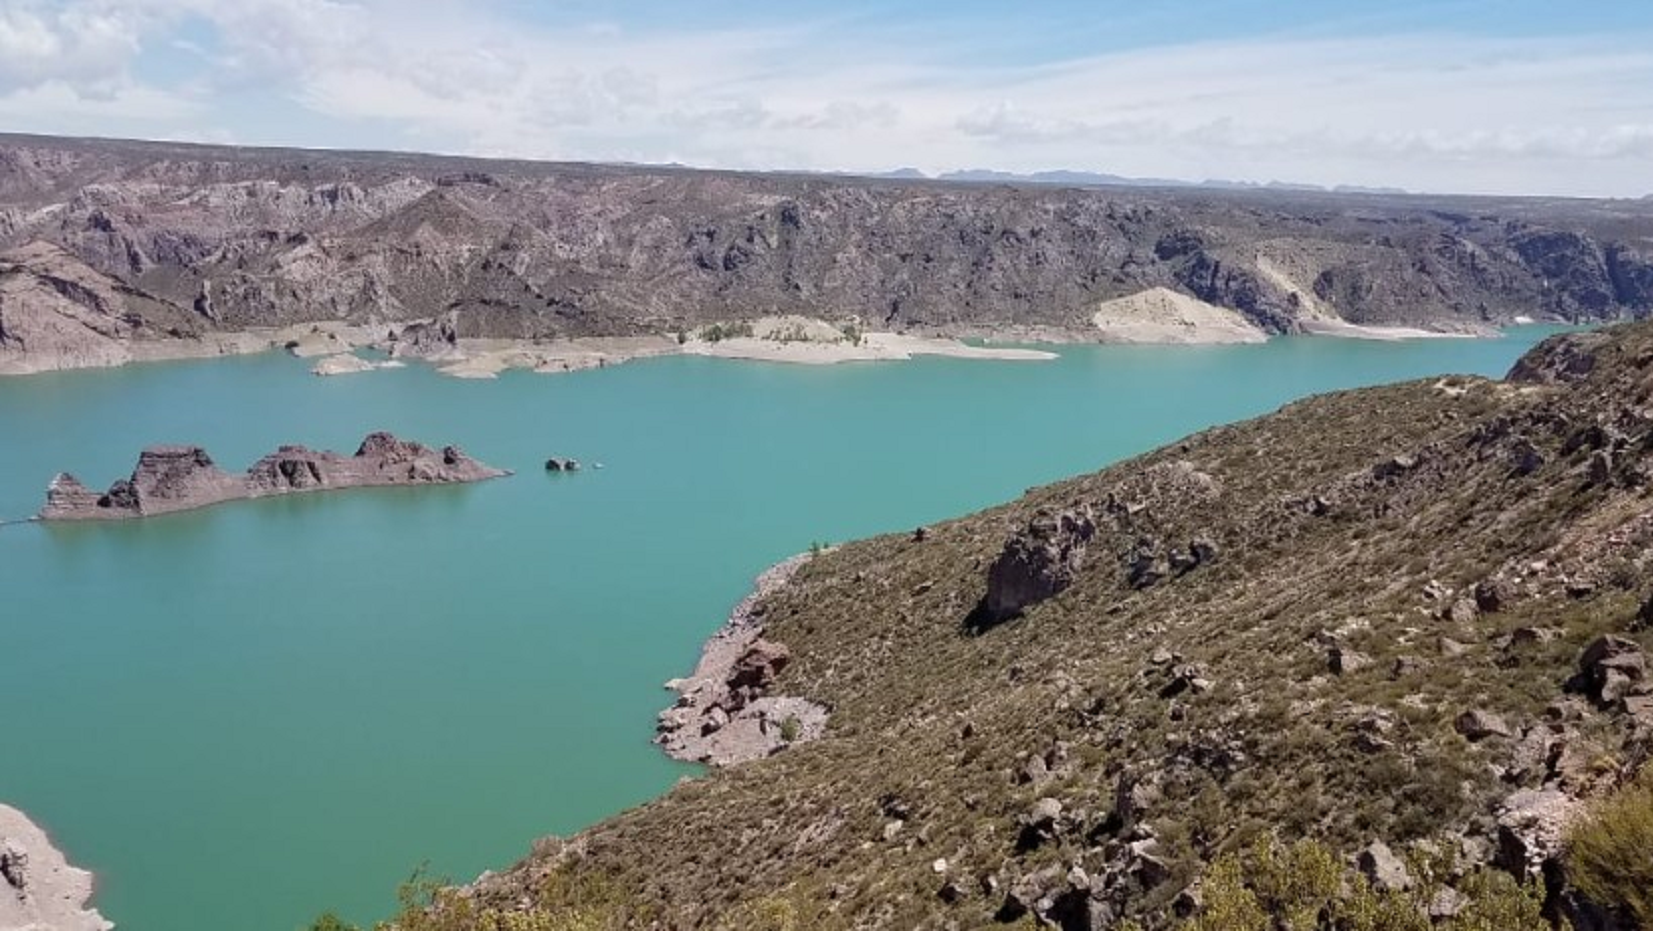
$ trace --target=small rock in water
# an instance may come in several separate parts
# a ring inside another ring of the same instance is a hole
[[[581,465],[577,459],[560,457],[551,457],[546,460],[545,467],[546,471],[561,472],[569,472],[580,471]]]

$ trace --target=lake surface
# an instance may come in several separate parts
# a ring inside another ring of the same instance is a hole
[[[290,931],[328,908],[365,923],[389,912],[396,887],[418,864],[460,880],[515,861],[538,835],[569,832],[661,793],[694,768],[668,762],[649,743],[665,679],[682,674],[759,570],[810,545],[908,528],[1010,499],[1028,487],[1099,467],[1212,424],[1257,415],[1308,393],[1450,372],[1500,374],[1548,329],[1526,326],[1497,339],[1382,343],[1296,337],[1243,347],[1066,347],[1048,364],[938,359],[814,368],[677,357],[567,375],[508,374],[497,381],[453,381],[421,366],[327,379],[309,376],[306,362],[278,354],[0,380],[0,518],[38,510],[47,480],[62,468],[101,488],[126,473],[145,444],[195,442],[236,471],[285,441],[352,451],[365,433],[380,428],[435,444],[452,442],[517,476],[460,488],[369,490],[250,502],[125,524],[0,526],[0,683],[5,687],[0,799],[29,811],[79,863],[99,874],[98,906],[125,931]],[[607,466],[573,475],[547,475],[540,466],[553,453]]]

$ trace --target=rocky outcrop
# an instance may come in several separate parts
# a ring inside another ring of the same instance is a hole
[[[1090,508],[1077,506],[1056,512],[1040,512],[1024,528],[1010,537],[988,571],[987,591],[978,610],[985,624],[994,624],[1018,615],[1026,608],[1055,596],[1072,584],[1083,561],[1086,546],[1097,530]]]
[[[1633,699],[1653,695],[1653,682],[1649,681],[1646,657],[1639,644],[1630,638],[1616,635],[1604,635],[1591,643],[1581,655],[1579,663],[1582,690],[1599,704],[1609,708],[1629,708]]]
[[[63,853],[53,846],[46,834],[17,809],[0,804],[0,928],[9,931],[108,931],[115,926],[89,906],[93,884],[91,874],[70,865]]]
[[[781,562],[759,576],[752,592],[735,607],[725,625],[705,644],[700,661],[691,677],[669,681],[666,686],[680,694],[675,705],[659,714],[657,743],[673,758],[726,767],[772,754],[786,747],[818,738],[824,732],[828,710],[806,699],[767,694],[791,658],[786,646],[763,638],[764,600],[784,586],[809,557],[806,553]]]
[[[197,343],[204,326],[189,310],[97,271],[55,244],[35,240],[0,254],[0,374],[18,374],[49,370],[117,365],[135,359],[133,343]]]
[[[102,495],[91,491],[69,473],[59,473],[47,488],[47,503],[38,516],[43,520],[101,520],[143,517],[203,507],[227,501],[299,492],[374,486],[440,484],[478,481],[510,474],[474,460],[451,444],[438,450],[379,431],[367,436],[353,456],[289,445],[260,459],[241,476],[220,470],[203,448],[195,446],[156,446],[143,451],[130,477],[116,481]]]
[[[1609,344],[1609,340],[1601,334],[1577,333],[1552,336],[1525,354],[1517,361],[1508,374],[1508,381],[1527,384],[1554,384],[1578,382],[1588,377],[1597,365],[1597,350]]]

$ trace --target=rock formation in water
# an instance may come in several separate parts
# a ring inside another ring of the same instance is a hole
[[[0,356],[0,372],[111,363],[125,353],[116,343],[202,352],[247,329],[336,320],[373,328],[383,346],[399,356],[443,358],[467,338],[666,335],[779,314],[821,317],[865,331],[960,334],[1047,333],[1091,340],[1123,325],[1127,338],[1183,339],[1203,325],[1235,340],[1342,322],[1465,330],[1516,319],[1614,320],[1653,312],[1653,202],[974,184],[754,174],[363,153],[253,149],[0,135]]]
[[[353,457],[294,445],[284,446],[253,464],[243,475],[233,475],[220,469],[202,447],[193,446],[157,446],[143,450],[130,477],[116,481],[105,493],[94,492],[68,473],[59,473],[49,484],[46,504],[38,516],[43,520],[104,520],[150,516],[207,506],[225,501],[302,492],[389,485],[423,485],[478,481],[510,474],[474,460],[451,444],[438,450],[382,432],[368,434]]]
[[[54,847],[45,833],[17,809],[0,804],[0,929],[7,931],[107,931],[116,927],[88,905],[92,896],[93,880],[90,873],[70,865],[62,852]]]
[[[547,924],[574,917],[614,927],[770,927],[779,915],[801,927],[832,929],[1038,927],[1100,931],[1134,920],[1159,931],[1237,895],[1212,864],[1266,836],[1322,844],[1324,896],[1383,895],[1405,920],[1373,928],[1549,928],[1512,884],[1523,880],[1552,916],[1595,931],[1636,930],[1653,823],[1653,323],[1553,338],[1531,351],[1504,381],[1452,376],[1309,398],[1251,422],[1220,427],[982,513],[834,548],[790,565],[752,596],[706,648],[715,661],[680,683],[681,706],[662,716],[663,744],[705,760],[741,705],[783,694],[832,710],[816,738],[718,769],[564,841],[546,840],[520,865],[461,890],[473,914],[540,911]],[[1617,831],[1619,883],[1581,885],[1580,839],[1611,844]],[[1642,808],[1602,828],[1594,806],[1622,798]],[[599,883],[602,902],[568,898]]]

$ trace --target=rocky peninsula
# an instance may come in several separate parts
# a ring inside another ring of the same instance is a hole
[[[828,709],[808,699],[768,694],[778,675],[791,659],[785,645],[764,638],[764,600],[782,589],[812,556],[806,553],[784,560],[759,575],[752,591],[736,605],[726,623],[707,641],[694,672],[687,678],[670,680],[665,687],[680,694],[675,705],[660,713],[656,741],[673,759],[727,766],[771,755],[785,747],[815,739],[824,732]]]
[[[116,926],[88,905],[93,889],[92,874],[69,864],[64,854],[53,845],[44,831],[19,810],[0,803],[0,931],[108,931]]]
[[[511,474],[472,459],[455,445],[436,449],[383,432],[369,433],[352,456],[288,444],[255,462],[244,474],[234,475],[219,468],[203,448],[189,445],[157,446],[143,450],[129,478],[116,481],[106,492],[97,493],[66,472],[57,474],[46,491],[47,503],[38,515],[41,520],[106,520],[136,518],[193,509],[233,500],[358,487],[443,484],[480,481]]]

